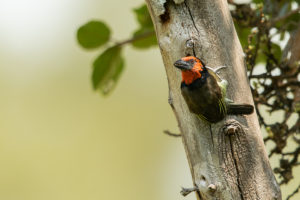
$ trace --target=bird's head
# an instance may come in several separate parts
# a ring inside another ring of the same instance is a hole
[[[204,70],[204,66],[201,61],[201,60],[193,56],[187,56],[189,57],[184,57],[179,60],[177,60],[174,64],[175,67],[181,70],[182,74],[182,82],[183,82],[188,85],[192,83],[197,79],[202,77],[202,74]]]

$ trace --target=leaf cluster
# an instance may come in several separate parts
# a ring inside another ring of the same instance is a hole
[[[103,52],[97,57],[93,63],[92,82],[94,90],[98,90],[104,95],[109,94],[115,87],[124,69],[125,64],[124,59],[122,56],[122,52],[126,44],[131,44],[134,48],[141,49],[146,49],[151,47],[157,45],[154,29],[151,19],[150,14],[148,13],[146,5],[143,5],[139,7],[132,10],[139,25],[138,29],[133,32],[132,38],[119,42],[113,43],[111,40],[111,29],[105,22],[101,21],[90,21],[80,27],[77,32],[77,40],[80,46],[87,50],[101,48]]]

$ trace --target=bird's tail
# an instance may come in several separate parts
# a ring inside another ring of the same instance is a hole
[[[231,103],[227,105],[227,114],[230,115],[248,115],[253,113],[254,107],[252,105],[246,104],[237,104]]]

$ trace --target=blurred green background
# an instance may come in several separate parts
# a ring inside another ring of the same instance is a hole
[[[93,91],[90,78],[93,60],[99,55],[99,51],[86,51],[79,47],[76,40],[76,31],[83,24],[92,19],[102,19],[110,23],[114,39],[128,39],[137,26],[131,9],[141,5],[144,1],[130,0],[123,1],[93,0],[78,1],[70,0],[0,0],[0,91],[0,161],[1,165],[0,176],[0,200],[54,200],[139,199],[149,200],[158,199],[183,199],[179,193],[181,186],[193,186],[181,139],[171,138],[162,133],[163,129],[178,130],[172,111],[167,102],[168,93],[166,76],[158,48],[145,51],[139,51],[127,46],[124,55],[126,59],[126,68],[115,90],[106,98]],[[185,199],[195,199],[193,194]]]
[[[101,19],[108,22],[113,31],[113,39],[128,39],[137,26],[131,9],[142,5],[142,0],[111,1],[107,0],[0,0],[0,91],[0,161],[1,165],[0,176],[0,199],[11,200],[88,200],[105,199],[109,200],[120,199],[126,200],[195,199],[194,194],[184,198],[179,193],[181,186],[193,186],[181,139],[171,138],[161,133],[165,128],[178,133],[177,125],[171,109],[167,103],[168,93],[166,76],[158,48],[145,51],[135,50],[128,46],[123,53],[126,58],[126,69],[113,93],[105,98],[92,90],[91,81],[91,63],[99,55],[99,51],[84,51],[76,42],[76,31],[81,25],[92,19]]]

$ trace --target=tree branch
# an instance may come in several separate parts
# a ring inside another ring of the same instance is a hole
[[[168,130],[164,130],[163,133],[165,133],[167,135],[174,137],[180,137],[183,135],[179,134],[173,133]]]
[[[229,67],[219,75],[228,81],[229,85],[227,97],[239,103],[247,103],[254,104],[245,71],[245,66],[242,49],[234,27],[228,7],[227,1],[219,0],[185,0],[183,4],[173,0],[160,1],[152,0],[146,0],[154,25],[159,45],[166,70],[169,86],[169,101],[177,119],[190,168],[198,199],[205,200],[221,199],[228,200],[234,199],[239,200],[262,199],[266,200],[281,199],[280,189],[272,172],[264,146],[256,114],[248,116],[228,116],[223,121],[209,125],[198,119],[194,114],[190,113],[180,91],[181,76],[179,72],[174,68],[173,63],[180,58],[187,55],[193,55],[198,57],[210,66],[225,65]],[[209,185],[215,185],[214,190],[209,189]]]

